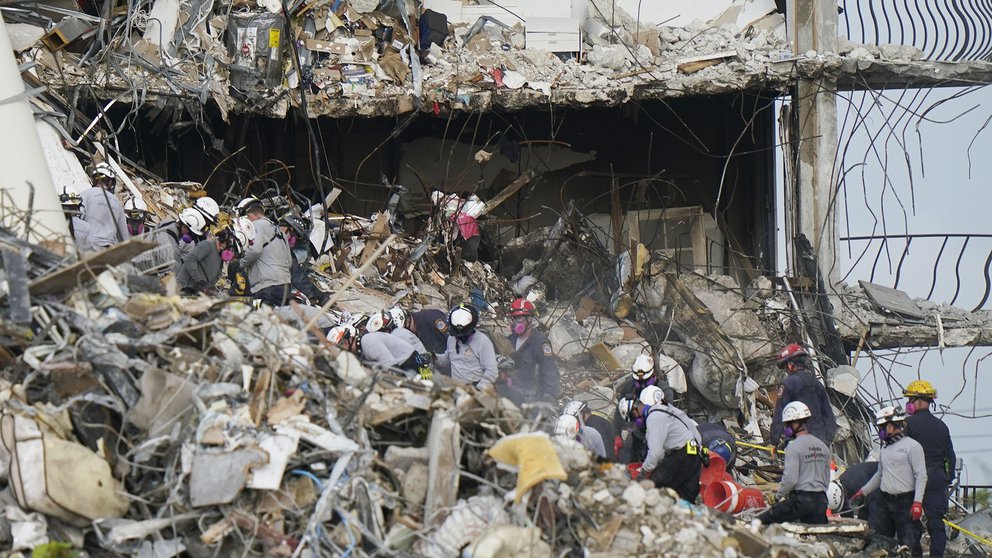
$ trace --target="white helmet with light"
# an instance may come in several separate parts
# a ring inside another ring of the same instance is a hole
[[[197,236],[202,236],[205,234],[207,225],[206,220],[201,212],[192,208],[186,208],[179,214],[179,221],[188,227],[193,234]]]
[[[828,486],[827,492],[828,504],[828,509],[836,513],[842,511],[843,505],[845,500],[844,495],[844,490],[839,481],[832,481]]]
[[[812,417],[812,413],[806,404],[800,401],[793,401],[786,405],[782,412],[782,419],[784,423],[808,419]]]
[[[576,400],[572,400],[565,407],[563,411],[563,415],[569,415],[579,417],[582,412],[587,406],[585,402]]]
[[[117,173],[114,170],[109,164],[105,162],[101,162],[94,166],[90,173],[90,176],[95,178],[98,177],[105,177],[114,179],[117,177]]]
[[[573,440],[578,436],[579,430],[579,420],[573,415],[564,414],[558,418],[556,425],[555,432],[556,436],[558,436]]]
[[[650,355],[642,354],[636,358],[634,363],[632,366],[632,376],[637,380],[644,380],[651,377],[654,372],[654,360]]]
[[[642,389],[639,395],[639,400],[644,404],[650,406],[664,403],[666,399],[664,392],[660,387],[652,385]]]
[[[201,212],[210,224],[217,224],[219,217],[220,209],[216,201],[212,198],[208,196],[206,196],[195,199],[193,207]]]
[[[626,422],[630,422],[631,412],[635,403],[635,399],[621,398],[618,402],[617,409],[618,407],[618,412],[622,420]]]

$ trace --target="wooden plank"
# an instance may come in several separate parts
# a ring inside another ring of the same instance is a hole
[[[378,216],[369,234],[369,239],[367,240],[360,259],[360,265],[365,265],[369,260],[371,256],[379,246],[381,241],[388,233],[389,220],[390,216],[388,211],[383,211]]]
[[[64,293],[82,283],[91,280],[110,266],[116,265],[129,261],[138,255],[157,247],[158,243],[150,241],[137,239],[130,239],[82,259],[59,270],[34,280],[30,285],[29,290],[32,295],[38,295]]]
[[[705,232],[705,223],[702,214],[698,214],[694,219],[691,225],[692,253],[694,270],[699,273],[708,274],[708,261],[707,238]]]
[[[595,345],[591,346],[588,350],[594,357],[599,362],[610,372],[621,369],[621,365],[608,347],[604,343],[600,342]]]
[[[525,185],[532,181],[537,174],[532,170],[528,170],[512,182],[485,204],[485,208],[479,216],[489,213],[519,191]]]
[[[424,508],[424,521],[427,525],[439,526],[457,502],[461,455],[460,426],[448,410],[438,410],[433,416],[426,443],[430,456],[428,465],[429,475],[426,500]]]

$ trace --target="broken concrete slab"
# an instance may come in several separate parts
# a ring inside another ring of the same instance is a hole
[[[458,485],[459,481],[458,466],[461,455],[459,423],[447,412],[442,410],[434,414],[428,434],[427,448],[430,455],[429,465],[430,477],[428,483],[424,513],[425,520],[430,524],[438,525],[445,520],[451,507],[457,502]]]
[[[248,447],[229,452],[218,452],[202,450],[195,451],[191,464],[189,487],[190,504],[194,507],[200,507],[226,504],[234,501],[248,483],[252,469],[265,465],[268,461],[268,453],[257,447]]]

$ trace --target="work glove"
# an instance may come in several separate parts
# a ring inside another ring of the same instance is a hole
[[[922,518],[923,514],[923,507],[921,502],[915,501],[912,505],[910,509],[910,516],[913,522],[918,521]]]
[[[636,465],[638,466],[632,468],[628,468],[630,475],[632,480],[636,480],[643,475],[643,470],[640,464]]]
[[[852,506],[859,504],[865,499],[865,495],[862,490],[858,490],[858,491],[854,493],[850,500]]]
[[[432,381],[433,377],[433,372],[430,366],[426,365],[422,365],[418,368],[418,372],[421,379],[428,381]]]
[[[614,439],[614,445],[613,447],[615,456],[619,456],[619,453],[622,448],[623,444],[623,440],[621,436],[617,435]]]

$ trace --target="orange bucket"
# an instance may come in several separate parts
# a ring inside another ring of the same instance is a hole
[[[743,487],[731,481],[725,480],[709,484],[703,493],[703,501],[706,506],[725,512],[735,514],[747,509],[759,508],[767,506],[764,496],[760,490],[749,487]]]
[[[705,491],[705,487],[711,484],[723,481],[733,481],[733,477],[728,474],[726,470],[726,463],[722,457],[714,452],[711,452],[709,466],[702,469],[700,480],[701,489]]]

